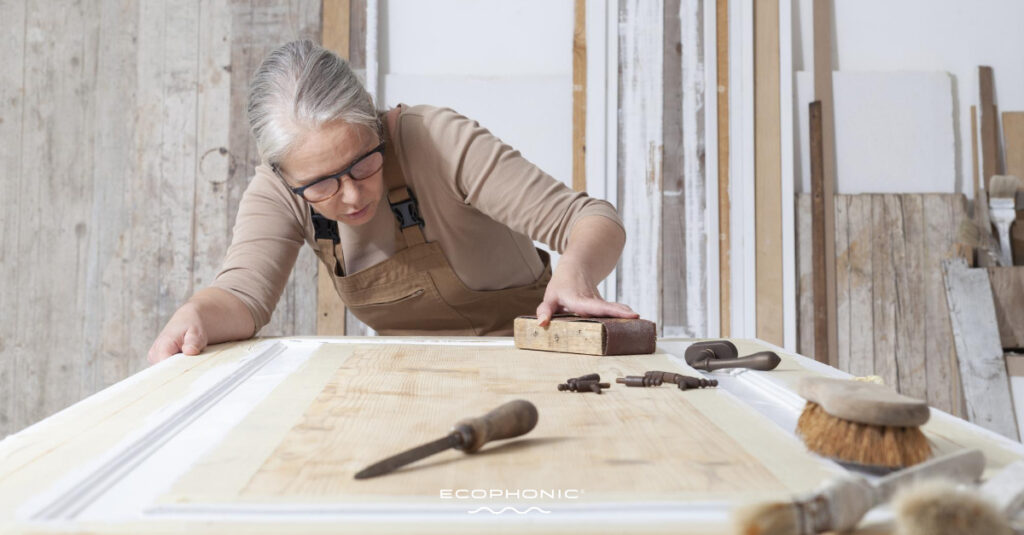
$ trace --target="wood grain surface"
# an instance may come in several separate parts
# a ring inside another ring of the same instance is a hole
[[[4,22],[18,31],[6,31],[0,39],[0,53],[19,67],[7,70],[0,92],[0,170],[2,174],[0,225],[0,300],[6,321],[0,323],[0,437],[18,430],[144,368],[147,349],[171,314],[195,291],[211,283],[225,255],[239,201],[258,160],[245,112],[249,79],[267,51],[285,41],[304,37],[319,39],[320,0],[303,0],[280,5],[266,2],[76,2],[59,9],[50,3],[6,2],[0,8]],[[292,277],[264,335],[314,331],[315,259],[309,250],[301,252]]]
[[[954,414],[963,414],[955,352],[942,277],[941,260],[949,257],[960,221],[967,218],[963,196],[943,194],[864,194],[835,196],[838,341],[838,368],[856,375],[877,375],[904,394],[927,400],[931,405]],[[798,350],[810,353],[814,348],[810,195],[800,195],[797,206],[798,302]]]
[[[665,353],[641,357],[603,357],[526,351],[500,347],[482,348],[433,346],[326,346],[303,368],[257,407],[220,447],[180,480],[164,500],[169,503],[255,501],[293,502],[413,500],[434,500],[441,488],[583,488],[583,499],[596,501],[727,500],[809,488],[828,474],[824,466],[812,460],[793,437],[773,428],[721,390],[712,389],[681,391],[673,387],[631,388],[615,385],[601,395],[558,392],[554,386],[568,378],[596,371],[609,383],[617,376],[638,375],[649,369],[679,370]],[[372,462],[446,434],[457,420],[482,414],[504,402],[518,398],[529,399],[539,408],[538,428],[521,439],[487,445],[481,452],[468,456],[456,451],[444,452],[383,477],[357,481],[351,475]],[[254,452],[240,456],[233,454],[242,443]],[[311,404],[308,397],[323,382]]]

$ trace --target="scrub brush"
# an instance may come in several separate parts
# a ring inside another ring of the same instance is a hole
[[[809,450],[843,463],[866,466],[878,469],[896,469],[919,463],[931,457],[931,446],[919,427],[929,420],[930,410],[925,402],[899,394],[884,386],[866,382],[820,377],[808,377],[801,380],[797,392],[808,401],[798,420],[796,430]]]
[[[1005,468],[978,488],[965,488],[945,479],[941,479],[916,483],[900,491],[892,501],[896,524],[895,535],[1006,535],[1014,533],[1010,522],[1024,505],[1024,461],[1018,461]]]
[[[989,197],[990,219],[992,223],[996,228],[999,236],[1001,263],[1005,266],[1013,265],[1010,238],[1010,228],[1016,217],[1016,195],[1021,183],[1017,177],[1006,175],[994,175],[991,179],[989,190]]]
[[[807,535],[829,531],[843,531],[855,528],[865,514],[875,506],[888,501],[897,490],[921,480],[941,477],[956,481],[975,482],[984,469],[985,459],[980,450],[968,449],[924,462],[913,467],[892,473],[880,479],[874,484],[857,475],[847,474],[830,481],[817,490],[788,502],[757,504],[738,508],[733,515],[735,533],[746,535]]]

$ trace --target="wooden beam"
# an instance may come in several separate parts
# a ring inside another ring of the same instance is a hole
[[[720,333],[723,338],[731,335],[731,281],[730,246],[729,147],[729,63],[728,0],[716,0],[717,89],[718,93],[717,103],[718,161],[718,179],[719,267],[720,302]]]
[[[970,269],[962,259],[951,259],[943,262],[948,303],[969,421],[1003,435],[1014,440],[1018,440],[1018,431],[1013,408],[1003,352],[997,327],[996,313],[988,273],[985,269]]]
[[[782,249],[781,176],[779,46],[779,2],[754,2],[755,152],[755,189],[756,261],[756,333],[758,338],[777,345],[784,344]]]
[[[329,271],[321,262],[317,262],[318,267],[317,284],[317,314],[316,331],[318,335],[345,335],[346,308],[335,288]],[[322,30],[321,39],[323,46],[347,60],[350,56],[350,0],[322,0]]]
[[[573,190],[578,191],[586,190],[586,162],[585,158],[586,142],[586,109],[587,61],[586,38],[586,0],[575,0],[575,14],[573,40],[573,123],[572,172]]]
[[[825,238],[824,175],[823,166],[821,101],[815,101],[809,104],[810,135],[811,207],[812,235],[811,252],[813,291],[813,342],[814,352],[811,356],[820,362],[828,362],[827,302],[826,289],[826,254],[824,250]]]
[[[1005,112],[1001,115],[1003,119],[1004,151],[1006,162],[1006,173],[1024,179],[1024,112]],[[1014,224],[1011,228],[1011,237],[1014,261],[1014,265],[1024,265],[1024,206],[1018,205],[1017,217]],[[1018,198],[1022,195],[1019,189]]]
[[[992,175],[1003,174],[1003,167],[998,158],[997,108],[994,102],[994,78],[992,68],[987,66],[979,66],[979,95],[981,120],[981,132],[982,166],[983,170],[982,179],[986,192],[989,188]]]
[[[1024,349],[1024,306],[1020,306],[1024,301],[1024,266],[1009,266],[1007,267],[992,267],[988,268],[994,301],[1002,349]]]
[[[825,221],[824,252],[825,250],[828,348],[827,362],[834,367],[838,365],[838,331],[836,296],[835,236],[835,205],[836,181],[834,107],[832,84],[832,0],[814,0],[813,12],[814,85],[815,99],[821,101],[822,122],[823,186]]]

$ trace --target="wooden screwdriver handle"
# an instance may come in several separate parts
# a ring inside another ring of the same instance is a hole
[[[478,450],[489,441],[516,437],[531,431],[535,426],[538,420],[538,413],[536,408],[531,402],[524,400],[515,400],[506,403],[494,409],[483,416],[460,421],[455,426],[454,430],[462,436],[462,444],[457,448],[467,453],[472,453]]]
[[[707,359],[694,368],[706,371],[711,371],[728,368],[746,368],[754,370],[765,371],[772,370],[778,366],[781,361],[780,357],[772,351],[764,351],[743,357],[732,359]]]

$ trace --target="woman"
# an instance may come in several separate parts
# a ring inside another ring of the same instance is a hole
[[[249,96],[249,121],[262,160],[240,203],[232,240],[222,269],[211,286],[198,292],[176,311],[149,350],[149,361],[156,362],[179,352],[195,356],[208,344],[250,338],[270,319],[303,242],[308,243],[331,272],[336,289],[351,312],[382,334],[510,335],[514,316],[535,313],[545,324],[555,312],[569,312],[591,316],[638,317],[628,306],[603,301],[595,287],[616,265],[626,238],[620,219],[611,204],[572,191],[537,168],[476,123],[448,109],[403,105],[378,115],[371,98],[343,59],[309,41],[296,41],[272,51],[255,74]],[[552,275],[547,254],[532,247],[533,238],[563,253]]]

